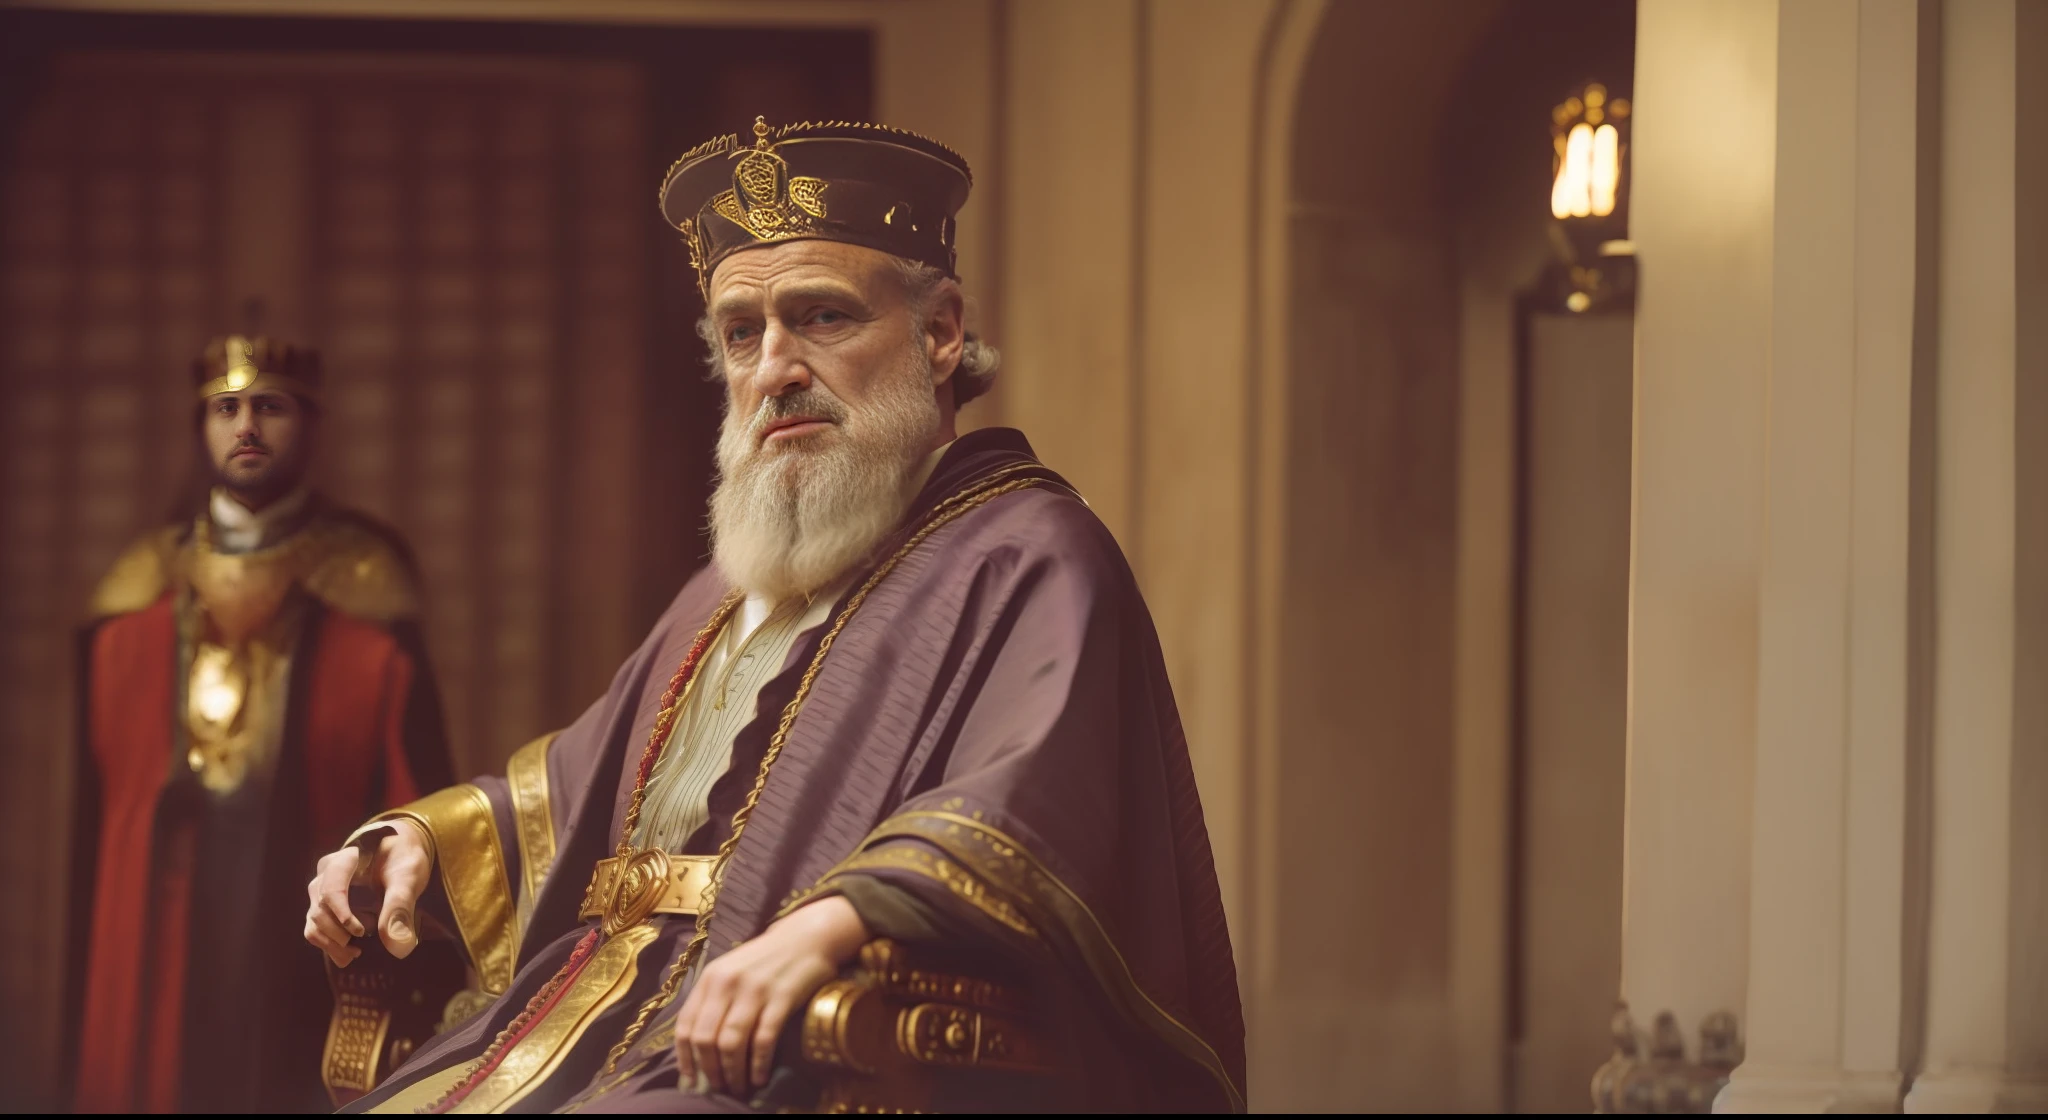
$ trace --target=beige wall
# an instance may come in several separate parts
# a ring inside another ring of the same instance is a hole
[[[1045,460],[1073,480],[1124,545],[1152,605],[1189,735],[1234,927],[1245,938],[1242,856],[1246,649],[1246,417],[1232,404],[1247,399],[1250,287],[1248,198],[1257,48],[1269,7],[1253,4],[1177,5],[1182,18],[1155,22],[1146,3],[1009,5],[1004,30],[1004,198],[1002,421],[1023,428]]]
[[[1512,807],[1511,755],[1514,720],[1515,521],[1518,411],[1514,337],[1515,277],[1477,276],[1468,268],[1461,276],[1459,350],[1457,508],[1452,726],[1453,745],[1452,834],[1452,1004],[1458,1050],[1455,1106],[1464,1111],[1499,1111],[1507,1106],[1502,1074],[1507,1067],[1507,986],[1509,982],[1509,890]]]
[[[1519,1111],[1584,1111],[1589,1075],[1613,1050],[1609,1021],[1620,980],[1622,855],[1627,700],[1629,497],[1634,349],[1633,317],[1623,313],[1582,316],[1551,314],[1533,316],[1524,450],[1526,518],[1522,575],[1521,680],[1523,802],[1519,843],[1519,1047],[1513,1058],[1512,1102]]]
[[[1325,14],[1296,94],[1289,208],[1285,370],[1263,371],[1284,379],[1285,490],[1276,739],[1279,816],[1261,873],[1278,878],[1254,1024],[1270,1101],[1279,1108],[1438,1107],[1455,1068],[1451,989],[1452,707],[1456,506],[1458,285],[1448,216],[1436,187],[1431,132],[1465,46],[1490,12],[1483,6],[1386,7],[1334,4]],[[1375,128],[1356,128],[1362,107],[1399,102],[1407,111],[1374,115]]]

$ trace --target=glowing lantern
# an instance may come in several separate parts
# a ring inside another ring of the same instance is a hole
[[[1552,110],[1552,134],[1555,154],[1550,206],[1569,278],[1565,305],[1572,311],[1585,311],[1602,299],[1603,272],[1628,271],[1610,267],[1610,259],[1633,255],[1626,231],[1628,128],[1632,109],[1627,98],[1611,97],[1605,85],[1591,82]]]

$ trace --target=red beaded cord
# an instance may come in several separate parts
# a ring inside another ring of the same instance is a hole
[[[587,962],[598,939],[599,931],[593,928],[580,940],[564,965],[528,1002],[519,1014],[496,1036],[483,1057],[461,1082],[423,1111],[435,1115],[443,1114],[458,1105],[499,1066],[508,1050],[545,1016]]]
[[[680,710],[682,697],[703,655],[743,599],[743,594],[736,590],[727,595],[697,636],[662,697],[658,714],[638,766],[635,785],[627,811],[616,851],[621,858],[632,853],[631,839],[642,811],[647,786],[654,768],[665,748]]]

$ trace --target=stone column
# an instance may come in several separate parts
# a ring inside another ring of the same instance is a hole
[[[2048,514],[2048,368],[2042,316],[2048,245],[2044,245],[2044,66],[2048,66],[2048,16],[2038,4],[1977,0],[1944,5],[1941,205],[1939,431],[1936,533],[1936,625],[1928,985],[1924,1071],[1905,1100],[1908,1112],[2040,1111],[2048,1108],[2048,932],[2043,913],[2048,874],[2043,817],[2048,814],[2048,716],[2042,697],[2048,665],[2048,554],[2043,537]]]
[[[1721,1110],[2048,1110],[2048,6],[2008,1],[1803,0],[1759,7],[1646,4],[1640,14],[1635,223],[1644,276],[1638,367],[1636,507],[1624,993],[1641,1019],[1671,1009],[1686,1029],[1720,1007],[1741,1016],[1749,1053],[1716,1104]]]
[[[1672,0],[1639,7],[1631,228],[1643,277],[1638,310],[1622,994],[1642,1021],[1668,1009],[1689,1033],[1712,1011],[1742,1013],[1748,968],[1749,847],[1757,673],[1757,610],[1762,562],[1763,474],[1772,282],[1773,196],[1777,117],[1777,4],[1768,0]]]
[[[1905,934],[1911,724],[1910,651],[1912,556],[1915,299],[1921,237],[1917,214],[1919,10],[1902,0],[1809,0],[1779,7],[1778,126],[1764,557],[1759,606],[1755,781],[1750,861],[1747,1057],[1716,1101],[1717,1112],[1892,1111],[1900,1106],[1908,950]]]

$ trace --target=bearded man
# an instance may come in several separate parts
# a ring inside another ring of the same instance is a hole
[[[320,421],[321,371],[315,351],[266,338],[214,339],[193,366],[199,439],[213,485],[202,512],[153,532],[122,555],[96,591],[84,655],[82,738],[75,818],[73,996],[77,1107],[83,1111],[303,1111],[324,1105],[319,1069],[326,1021],[327,980],[281,924],[295,920],[304,870],[370,812],[414,798],[451,780],[434,686],[418,640],[416,580],[402,544],[382,526],[330,502],[305,484]]]
[[[504,778],[486,777],[387,814],[322,862],[310,889],[306,939],[346,967],[374,921],[381,944],[400,957],[417,945],[423,915],[460,931],[473,961],[517,974],[495,1005],[429,1044],[358,1106],[375,1111],[692,1110],[873,1105],[802,1095],[791,1022],[854,958],[893,971],[863,946],[881,937],[1003,972],[1034,997],[1060,1078],[1033,1104],[1080,1108],[1241,1109],[1242,1027],[1230,947],[1190,765],[1150,618],[1112,536],[1014,430],[986,429],[955,439],[956,410],[990,385],[998,356],[966,331],[952,233],[972,180],[961,157],[925,138],[869,124],[769,126],[757,119],[751,146],[730,135],[689,152],[661,188],[663,215],[683,233],[707,301],[701,332],[728,393],[712,512],[713,564],[690,580],[600,701],[560,735],[522,750]],[[1017,1057],[961,1018],[932,1036],[983,1061]],[[957,1108],[1020,1104],[1005,1091],[949,1100]],[[348,896],[353,883],[382,900],[359,917]]]

